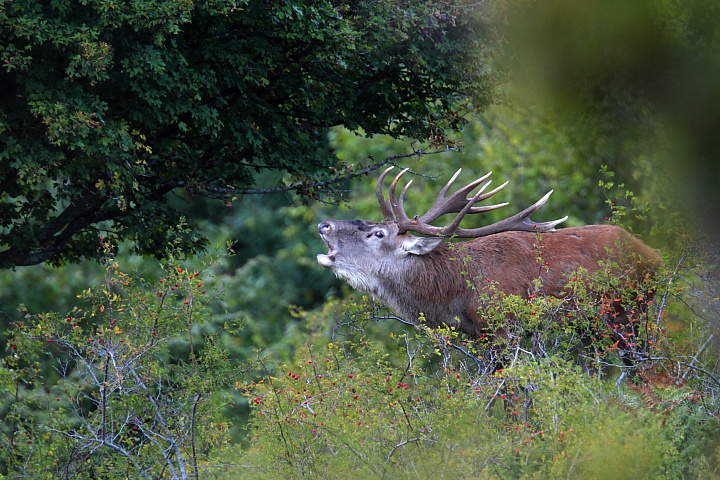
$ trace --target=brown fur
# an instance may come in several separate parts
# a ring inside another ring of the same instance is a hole
[[[620,273],[640,279],[662,264],[658,253],[619,227],[610,225],[596,225],[561,229],[557,231],[539,234],[524,232],[504,232],[463,242],[437,244],[438,240],[418,237],[399,232],[393,221],[378,223],[360,220],[350,221],[327,220],[319,225],[321,235],[331,250],[327,255],[318,255],[318,262],[347,280],[355,287],[366,291],[385,303],[400,316],[414,322],[423,314],[429,326],[449,325],[473,337],[478,337],[489,327],[480,307],[478,290],[490,283],[503,293],[524,296],[535,291],[534,280],[540,279],[541,293],[558,297],[562,296],[570,274],[582,268],[593,274],[603,261],[608,260],[619,263]]]

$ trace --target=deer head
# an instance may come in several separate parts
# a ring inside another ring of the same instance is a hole
[[[375,260],[382,263],[401,260],[411,255],[425,255],[442,243],[443,239],[448,237],[477,238],[507,231],[547,232],[566,219],[538,223],[530,219],[530,215],[544,205],[551,194],[552,190],[534,204],[515,215],[488,226],[471,229],[460,228],[459,224],[466,214],[475,214],[490,211],[508,205],[504,203],[486,206],[473,206],[478,202],[488,199],[506,186],[508,181],[489,192],[484,193],[492,181],[487,181],[474,196],[468,198],[469,193],[489,178],[490,172],[447,196],[447,192],[460,173],[460,168],[440,191],[434,205],[423,215],[409,218],[404,209],[404,197],[412,182],[408,182],[398,198],[395,193],[398,182],[408,169],[402,170],[391,183],[388,199],[383,194],[383,180],[394,167],[390,167],[381,174],[376,184],[376,195],[385,220],[379,223],[365,220],[326,220],[318,225],[319,233],[329,249],[328,253],[317,255],[319,264],[334,271],[337,275],[346,279],[356,288],[367,291],[368,278],[360,279],[364,264]],[[429,224],[442,216],[451,213],[457,213],[452,222],[443,228]],[[410,231],[431,236],[421,237],[408,234]]]

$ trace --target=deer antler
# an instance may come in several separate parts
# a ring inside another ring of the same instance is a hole
[[[404,197],[412,181],[407,182],[398,199],[394,193],[401,176],[409,170],[403,169],[395,178],[391,184],[387,201],[384,196],[382,185],[385,177],[395,167],[390,167],[381,174],[376,185],[376,194],[382,211],[386,221],[395,221],[403,232],[411,231],[434,236],[472,238],[486,236],[506,231],[519,231],[542,232],[553,231],[555,226],[565,221],[568,217],[548,222],[533,222],[529,216],[544,205],[551,194],[552,190],[531,206],[511,217],[487,226],[471,229],[460,228],[459,223],[465,215],[484,212],[500,208],[509,203],[503,203],[486,206],[475,207],[474,204],[490,197],[506,186],[508,181],[488,193],[483,193],[492,181],[484,184],[472,198],[467,198],[468,194],[490,176],[491,172],[463,187],[447,197],[445,195],[461,171],[460,168],[441,190],[433,206],[422,216],[410,219],[404,209]],[[458,213],[451,223],[444,227],[438,227],[428,224],[441,216],[450,213]]]

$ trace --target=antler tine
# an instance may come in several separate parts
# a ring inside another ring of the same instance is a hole
[[[473,229],[467,229],[457,228],[451,235],[464,238],[472,238],[485,236],[506,231],[548,232],[555,230],[555,226],[567,220],[567,216],[557,220],[545,222],[534,222],[530,217],[533,213],[543,206],[554,191],[551,190],[534,204],[519,213],[508,218],[487,226]]]
[[[383,182],[388,173],[395,167],[391,166],[382,173],[379,177],[376,184],[376,195],[382,212],[385,220],[393,220],[393,212],[392,208],[390,204],[385,198],[383,190]]]
[[[484,194],[482,193],[485,189],[491,182],[489,180],[477,193],[469,202],[472,206],[473,205],[478,202],[486,199],[494,195],[508,184],[509,182],[507,181],[501,185],[489,192]],[[477,207],[473,206],[466,212],[471,214],[480,213],[497,209],[505,206],[509,204],[508,202],[505,202],[497,204]]]
[[[494,195],[499,191],[509,184],[509,180],[487,193],[483,194],[482,193],[485,189],[491,182],[489,181],[481,188],[473,199],[473,203],[484,200]],[[472,207],[475,208],[486,208],[484,207]],[[506,201],[503,206],[508,204]],[[470,213],[473,213],[472,208]]]
[[[448,197],[444,197],[449,188],[461,171],[460,168],[442,189],[439,194],[435,203],[428,212],[419,217],[418,221],[422,223],[429,223],[443,215],[450,213],[458,213],[472,200],[467,198],[467,195],[490,176],[492,171],[474,181],[459,189]],[[481,190],[485,190],[489,182]],[[480,213],[478,212],[470,211],[470,213]],[[494,193],[500,189],[495,189]],[[489,194],[484,198],[490,197]]]
[[[452,184],[462,171],[462,167],[455,172],[455,173],[440,191],[437,197],[438,199],[442,199],[449,189]]]
[[[401,193],[399,200],[395,197],[395,189],[400,179],[410,168],[405,168],[398,174],[390,185],[389,194],[389,200],[392,210],[393,218],[399,222],[409,220],[409,219],[404,209],[404,198],[407,190],[412,181],[409,181]]]
[[[473,198],[469,200],[465,206],[458,214],[448,226],[444,228],[444,235],[447,236],[455,234],[463,217],[468,213],[479,213],[494,210],[502,207],[508,205],[508,202],[493,205],[477,207],[472,206],[479,201],[486,199],[493,195],[506,186],[510,182],[506,182],[487,193],[483,194],[483,191],[490,185],[491,181],[489,181],[484,185],[483,185]]]
[[[397,208],[398,212],[395,212],[397,218],[399,212],[401,212],[401,218],[408,219],[407,215],[404,208],[404,201],[406,193],[412,183],[411,179],[405,186],[402,191],[398,200],[397,204]]]

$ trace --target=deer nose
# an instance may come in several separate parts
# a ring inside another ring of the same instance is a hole
[[[326,222],[321,222],[318,226],[318,230],[321,235],[324,235],[329,233],[331,229],[331,227],[330,223]]]

